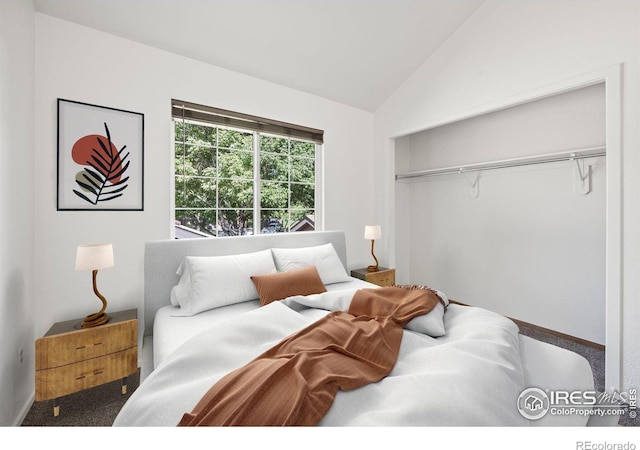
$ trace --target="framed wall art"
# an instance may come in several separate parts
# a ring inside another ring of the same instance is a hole
[[[57,108],[58,117],[57,170],[57,210],[87,210],[142,211],[144,207],[144,114],[62,99],[58,99]]]

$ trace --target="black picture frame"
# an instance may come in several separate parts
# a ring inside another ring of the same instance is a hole
[[[144,114],[136,112],[58,98],[57,103],[57,211],[144,211]]]

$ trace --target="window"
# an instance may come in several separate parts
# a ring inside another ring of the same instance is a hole
[[[173,101],[175,180],[175,212],[176,238],[207,236],[223,236],[311,230],[315,228],[317,187],[316,182],[318,144],[322,142],[322,131],[315,130],[201,106]]]

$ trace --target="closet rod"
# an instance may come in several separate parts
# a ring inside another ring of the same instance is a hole
[[[489,170],[521,166],[546,163],[574,160],[593,157],[606,156],[606,147],[602,146],[564,152],[547,154],[533,156],[499,160],[490,162],[469,164],[464,165],[402,173],[395,176],[396,180],[411,178],[441,175],[461,173],[485,170]]]

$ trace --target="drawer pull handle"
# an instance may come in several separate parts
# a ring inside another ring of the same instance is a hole
[[[104,371],[104,369],[97,369],[90,373],[87,373],[76,376],[76,380],[80,380],[85,378],[89,376],[94,376],[102,374]]]
[[[76,346],[76,350],[79,350],[92,347],[95,346],[103,345],[103,342],[98,342],[96,343],[91,344],[87,344],[77,347]]]

